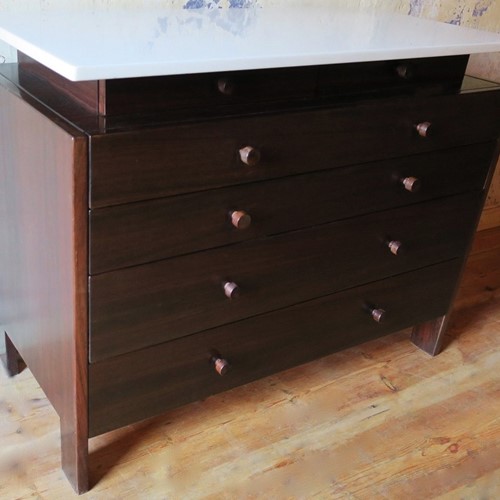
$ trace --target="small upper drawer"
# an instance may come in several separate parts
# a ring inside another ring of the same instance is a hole
[[[404,93],[410,94],[417,93],[430,93],[435,94],[456,91],[460,88],[468,60],[468,56],[455,56],[402,60],[341,64],[319,67],[318,90],[321,96],[378,95],[391,92],[391,94]]]
[[[224,245],[263,236],[267,236],[376,211],[419,202],[447,195],[482,189],[491,159],[494,143],[486,143],[389,160],[266,181],[124,205],[94,209],[90,214],[90,273],[94,274]]]
[[[243,111],[265,111],[264,107],[271,102],[293,104],[293,102],[310,101],[317,96],[337,99],[341,96],[379,95],[389,91],[393,94],[423,92],[438,94],[459,90],[468,60],[468,55],[406,60],[328,65],[317,67],[296,67],[157,77],[118,79],[107,80],[101,84],[105,86],[101,96],[101,113],[110,116],[142,113],[179,112],[184,116],[199,116],[201,110],[221,115]]]
[[[298,112],[187,124],[93,136],[91,140],[90,203],[93,208],[184,193],[319,170],[497,139],[499,127],[500,92],[491,91],[420,99],[401,98],[396,100],[316,111]]]
[[[298,100],[312,99],[315,95],[317,80],[317,69],[312,67],[270,69],[238,71],[219,73],[121,79],[105,80],[104,106],[103,113],[109,116],[140,113],[154,113],[176,111],[181,111],[187,116],[198,116],[202,109],[224,115],[224,110],[234,113],[237,109],[247,109],[255,112],[271,101],[289,103]]]
[[[217,73],[184,74],[165,76],[123,78],[94,81],[71,82],[23,53],[18,51],[18,67],[19,83],[23,88],[57,107],[62,94],[66,106],[68,99],[93,112],[106,116],[107,121],[114,118],[122,119],[139,115],[151,118],[160,114],[181,116],[185,118],[192,118],[209,114],[221,115],[234,114],[238,111],[248,110],[253,112],[262,111],[265,106],[273,105],[277,106],[310,100],[315,97],[317,85],[317,68],[313,66],[233,71]],[[68,109],[60,109],[64,113]]]
[[[89,110],[105,116],[107,125],[116,119],[120,121],[127,117],[147,117],[153,119],[161,114],[173,118],[196,119],[207,115],[218,116],[263,112],[284,107],[348,100],[358,100],[368,96],[415,94],[436,95],[459,90],[469,56],[462,55],[390,61],[232,71],[225,72],[111,79],[98,81],[71,82],[19,51],[18,56],[18,73],[20,86],[58,108],[61,95],[65,97],[61,112],[67,112],[68,99]]]
[[[251,381],[311,360],[349,346],[432,319],[445,313],[449,305],[462,260],[458,259],[370,284],[235,323],[89,365],[89,417],[90,437],[161,413],[166,410]],[[212,359],[217,353],[232,365],[224,377],[216,373]],[[384,309],[385,315],[381,322],[373,321],[369,308]]]
[[[358,285],[463,255],[482,196],[474,194],[461,195],[350,219],[274,236],[93,276],[90,280],[90,356],[92,362],[231,322]]]

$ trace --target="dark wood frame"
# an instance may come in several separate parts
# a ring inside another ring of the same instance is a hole
[[[59,415],[61,424],[62,466],[76,492],[82,493],[88,490],[88,302],[87,285],[88,263],[87,223],[88,203],[88,140],[85,134],[65,122],[22,94],[7,82],[1,80],[0,99],[2,110],[0,129],[4,137],[16,136],[17,140],[7,141],[2,145],[6,162],[1,165],[3,177],[11,182],[2,189],[2,208],[5,212],[0,224],[5,250],[10,264],[3,269],[2,286],[7,290],[23,290],[29,295],[27,300],[18,295],[10,310],[2,312],[6,320],[6,365],[10,375],[18,374],[22,359],[26,362]]]

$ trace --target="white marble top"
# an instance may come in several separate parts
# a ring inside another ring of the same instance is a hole
[[[500,51],[500,35],[407,16],[381,12],[350,10],[334,6],[311,6],[193,9],[160,8],[144,1],[141,8],[54,8],[42,7],[19,13],[0,12],[0,38],[70,80],[85,80],[164,75],[366,61]]]

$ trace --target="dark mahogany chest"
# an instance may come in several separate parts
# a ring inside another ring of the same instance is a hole
[[[63,466],[76,491],[87,491],[87,443],[89,438],[364,341],[413,326],[412,342],[433,355],[439,351],[448,315],[497,156],[500,125],[500,90],[483,85],[480,91],[462,82],[467,57],[457,56],[402,61],[71,83],[20,54],[19,65],[4,66],[0,89],[0,152],[1,322],[6,335],[10,374],[18,373],[21,357],[27,363],[61,417]]]

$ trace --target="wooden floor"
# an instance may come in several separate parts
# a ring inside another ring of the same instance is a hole
[[[340,353],[171,412],[158,418],[91,440],[91,467],[94,489],[81,498],[114,499],[264,498],[269,499],[303,498],[390,499],[500,499],[500,229],[480,232],[469,262],[444,352],[434,359],[412,346],[405,331]],[[67,500],[75,497],[60,468],[59,420],[28,370],[11,380],[0,367],[0,499],[34,498]]]

